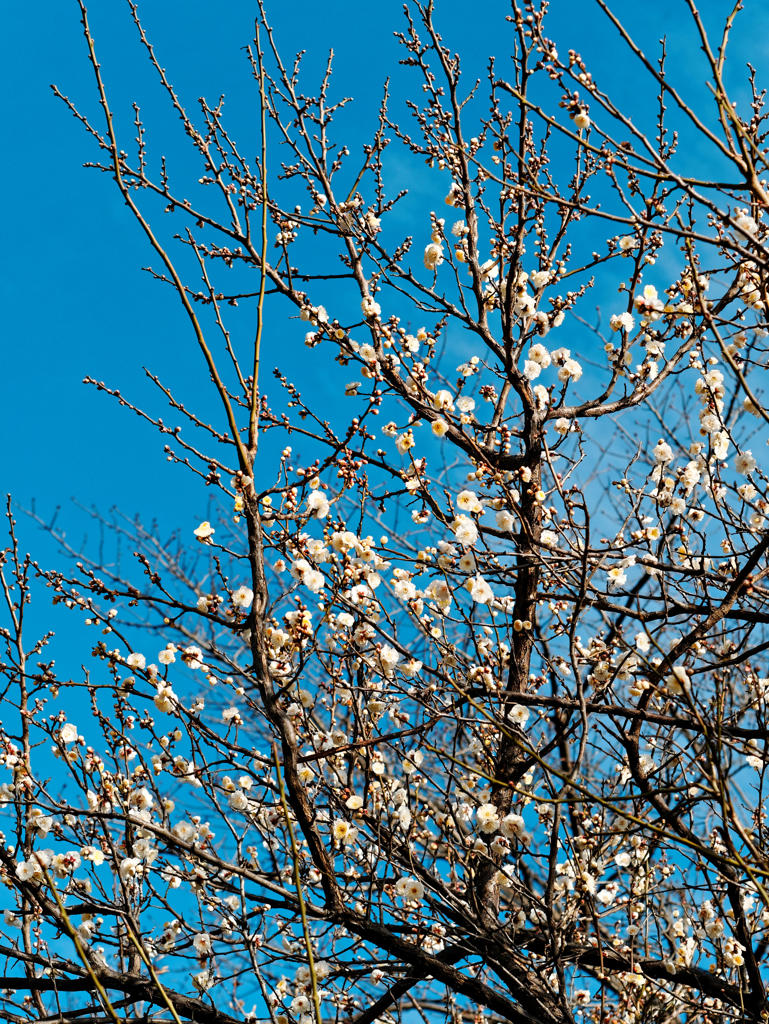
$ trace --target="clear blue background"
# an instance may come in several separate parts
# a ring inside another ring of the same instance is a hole
[[[161,415],[169,412],[141,373],[143,364],[206,408],[207,376],[176,299],[139,270],[154,259],[108,175],[81,168],[95,154],[88,138],[48,87],[52,81],[101,123],[75,0],[47,0],[34,6],[6,4],[2,48],[4,158],[2,162],[3,230],[2,316],[3,371],[0,375],[0,488],[25,506],[34,498],[43,515],[71,499],[159,519],[162,529],[189,529],[206,514],[206,491],[181,469],[166,466],[160,437],[112,401],[80,382],[87,374],[107,382]],[[396,65],[400,52],[391,33],[405,25],[399,0],[368,4],[297,1],[269,6],[279,43],[287,60],[298,49],[308,49],[308,68],[319,70],[329,46],[336,50],[335,94],[357,98],[345,122],[358,145],[373,126],[383,78],[394,74],[396,105],[417,82]],[[226,119],[248,151],[257,150],[257,100],[240,47],[252,38],[253,4],[236,0],[218,5],[199,0],[147,0],[141,5],[146,28],[182,97],[193,107],[197,96],[227,93]],[[562,55],[572,45],[586,57],[620,105],[627,104],[641,117],[649,114],[652,88],[639,91],[638,73],[604,16],[592,1],[554,0],[548,25]],[[130,99],[158,95],[125,5],[117,0],[93,0],[89,15],[126,150],[133,136]],[[615,10],[656,54],[655,41],[667,31],[673,76],[705,105],[707,71],[691,35],[684,3],[618,1]],[[506,4],[500,0],[470,5],[452,0],[437,0],[436,19],[448,42],[467,56],[468,76],[483,75],[490,51],[503,60],[507,49]],[[763,69],[766,65],[769,11],[756,0],[749,0],[735,32],[734,50]],[[270,370],[280,350],[281,365],[325,399],[323,381],[302,380],[303,348],[288,352],[282,329],[267,332],[265,362]],[[173,157],[186,151],[175,121],[150,105],[149,143]],[[45,536],[22,523],[23,538],[44,562],[54,556]],[[436,209],[442,198],[411,172],[407,184]],[[60,520],[78,537],[85,520],[74,508],[64,508]],[[712,27],[726,10],[721,0],[708,0],[701,9]],[[732,82],[742,79],[739,58],[733,63]],[[703,152],[701,174],[708,175],[710,157]]]

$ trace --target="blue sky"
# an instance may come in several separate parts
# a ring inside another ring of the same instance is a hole
[[[85,504],[112,505],[184,529],[205,513],[206,493],[182,471],[166,466],[159,437],[81,380],[89,374],[162,411],[141,371],[142,364],[193,394],[206,383],[197,353],[191,350],[177,303],[139,269],[151,260],[145,243],[107,176],[81,168],[93,154],[87,138],[48,87],[52,81],[87,110],[97,110],[75,0],[44,0],[34,17],[20,4],[6,10],[3,50],[6,158],[1,167],[5,236],[1,277],[5,371],[0,379],[0,413],[5,444],[0,467],[0,486],[24,505],[34,499],[46,514],[72,497]],[[404,27],[400,0],[368,5],[332,0],[323,5],[298,0],[272,7],[274,26],[285,54],[307,48],[309,66],[320,67],[330,46],[336,50],[336,95],[354,95],[357,104],[345,117],[351,134],[373,123],[382,80],[391,73],[407,92],[391,30]],[[254,5],[238,0],[212,8],[208,0],[167,0],[143,4],[147,29],[181,94],[193,103],[198,95],[228,94],[227,115],[242,139],[257,127],[255,97],[240,47],[250,38]],[[637,80],[623,72],[628,62],[605,18],[594,3],[553,0],[550,27],[562,53],[572,45],[590,60],[621,102],[639,105]],[[93,0],[92,25],[117,117],[130,127],[130,97],[143,95],[152,82],[125,5],[116,0]],[[468,6],[453,0],[437,0],[437,19],[450,45],[460,47],[481,75],[490,51],[503,58],[506,4],[497,1]],[[614,7],[649,42],[667,30],[679,78],[694,89],[706,76],[684,26],[684,4],[653,1],[642,5],[620,0]],[[754,3],[738,23],[735,47],[761,65],[762,54],[753,52],[753,40],[766,38],[769,14]],[[44,559],[51,549],[41,534],[24,526],[25,541]],[[708,0],[701,9],[710,22],[725,9],[718,0]],[[78,533],[83,516],[65,508],[61,521]],[[281,359],[302,360],[303,349],[287,353],[281,340]],[[418,191],[432,188],[417,178],[408,184]],[[160,120],[160,131],[172,133],[173,122]],[[275,362],[268,344],[266,363]]]
[[[81,168],[94,154],[87,137],[48,88],[53,81],[87,111],[98,112],[75,0],[42,0],[34,17],[19,3],[5,9],[0,74],[4,75],[5,159],[0,166],[4,213],[2,296],[3,371],[0,375],[0,431],[4,442],[0,465],[0,492],[10,491],[21,506],[34,500],[44,516],[63,506],[59,521],[77,546],[88,520],[69,500],[157,520],[162,535],[179,528],[191,540],[191,528],[207,515],[208,494],[195,478],[164,461],[162,437],[82,381],[86,375],[102,380],[160,414],[168,412],[141,372],[144,365],[204,407],[210,407],[206,375],[176,300],[140,271],[151,259],[145,240],[124,207],[109,177]],[[356,97],[344,119],[355,145],[370,133],[385,76],[396,76],[396,102],[409,92],[391,30],[404,27],[400,0],[364,5],[345,0],[272,4],[275,29],[286,57],[306,47],[309,68],[319,69],[330,46],[336,50],[335,94]],[[257,104],[241,46],[251,38],[253,3],[237,0],[214,5],[208,0],[146,0],[146,27],[179,92],[192,104],[197,96],[227,93],[227,122],[256,149]],[[563,52],[573,45],[588,59],[618,100],[643,115],[652,93],[641,93],[616,36],[592,0],[552,0],[551,32]],[[122,0],[92,0],[92,25],[117,118],[130,129],[130,98],[151,95],[151,78]],[[504,2],[436,0],[437,16],[450,45],[461,47],[475,73],[482,75],[490,52],[504,58]],[[614,7],[648,43],[667,30],[678,80],[703,95],[704,66],[684,27],[684,2],[618,0]],[[327,402],[335,397],[324,376],[310,377],[300,326],[279,327],[266,336],[266,370],[279,360],[305,390]],[[734,46],[761,67],[769,34],[769,12],[752,2],[739,24]],[[45,566],[63,562],[46,535],[20,516],[22,541]],[[432,199],[433,181],[426,174],[406,182],[429,209],[442,203],[443,188]],[[159,114],[164,148],[172,158],[180,152],[173,120]],[[65,628],[64,660],[78,663],[86,652]],[[44,599],[35,607],[40,626],[59,625]],[[705,0],[702,13],[711,21],[725,9],[721,0]],[[753,39],[760,39],[763,52],[754,52]],[[702,174],[709,173],[704,152]]]

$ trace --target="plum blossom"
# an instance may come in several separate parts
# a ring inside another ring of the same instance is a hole
[[[34,830],[37,834],[42,836],[47,835],[51,828],[53,823],[52,818],[45,814],[43,810],[37,807],[30,807],[27,820],[29,828]],[[77,738],[77,732],[75,732],[75,738]]]
[[[565,384],[572,380],[576,382],[581,378],[583,371],[581,365],[571,357],[570,349],[561,347],[550,352],[552,363],[558,367],[558,379]]]
[[[510,511],[504,509],[496,512],[496,522],[497,528],[505,532],[512,532],[515,524],[515,519]]]
[[[50,866],[56,878],[64,878],[76,870],[81,865],[81,857],[79,853],[75,851],[69,851],[65,853],[57,853],[52,857]]]
[[[404,454],[412,448],[413,448],[416,443],[412,429],[408,429],[403,434],[399,435],[395,443],[396,448],[400,454]]]
[[[665,681],[665,685],[668,692],[675,695],[679,695],[689,692],[691,688],[691,681],[687,670],[682,666],[674,666]]]
[[[400,670],[407,678],[413,678],[419,674],[423,667],[423,663],[415,659],[411,659],[400,666]]]
[[[727,457],[730,441],[729,434],[724,429],[711,436],[711,445],[713,453],[716,459],[723,460]]]
[[[332,834],[334,839],[337,843],[341,843],[345,845],[351,845],[357,840],[357,829],[344,819],[337,819],[333,825]]]
[[[457,200],[461,199],[462,191],[461,186],[454,182],[453,182],[444,200],[446,205],[453,207],[457,205]]]
[[[476,561],[472,551],[466,551],[459,559],[458,564],[461,571],[470,573],[475,571],[476,567]]]
[[[753,236],[758,232],[758,226],[756,220],[748,214],[747,210],[743,209],[735,210],[734,221],[735,226],[741,231],[748,235]]]
[[[616,314],[611,316],[609,321],[611,329],[616,332],[622,330],[629,332],[633,330],[635,323],[633,315],[626,311],[620,314]]]
[[[464,512],[477,513],[483,512],[483,504],[474,491],[468,490],[463,490],[457,495],[456,504],[459,509]]]
[[[739,453],[735,459],[734,466],[736,472],[742,475],[746,475],[753,472],[756,469],[757,463],[751,451],[747,450]]]
[[[232,600],[235,607],[243,609],[250,607],[253,601],[254,595],[253,590],[246,586],[242,586],[232,593]]]
[[[395,885],[395,890],[398,896],[402,897],[406,902],[415,903],[419,902],[423,899],[425,891],[424,886],[420,880],[410,876],[402,876],[397,881]]]
[[[313,593],[319,592],[323,587],[325,581],[322,573],[311,566],[307,560],[303,558],[298,558],[292,565],[291,569],[292,575],[296,578]]]
[[[314,513],[315,517],[319,519],[323,519],[327,517],[329,512],[330,506],[325,492],[318,490],[313,490],[309,495],[307,501],[307,507],[310,512]]]
[[[52,850],[46,849],[33,852],[27,860],[23,860],[18,863],[15,870],[15,874],[20,880],[38,883],[44,879],[45,870],[50,866],[54,855]]]
[[[380,316],[381,312],[381,305],[368,295],[362,299],[361,308],[363,314],[366,319],[369,319]]]
[[[442,263],[444,256],[443,246],[435,242],[431,242],[425,247],[423,260],[426,269],[435,271]]]
[[[145,810],[153,806],[155,801],[152,793],[145,787],[140,787],[132,791],[129,797],[129,805],[133,808],[140,810]]]
[[[652,321],[659,319],[664,309],[664,304],[658,297],[657,289],[652,285],[646,285],[641,295],[637,295],[635,299],[635,306],[644,317]]]
[[[607,582],[609,589],[613,591],[620,587],[625,585],[627,581],[627,576],[624,570],[624,566],[615,566],[607,571]]]
[[[400,653],[391,646],[386,644],[379,650],[379,660],[386,675],[391,676],[401,657]]]
[[[497,808],[494,804],[488,803],[484,803],[479,806],[476,811],[476,817],[480,831],[483,833],[491,833],[496,831],[500,824],[500,820]]]
[[[558,379],[565,383],[572,381],[577,381],[581,378],[583,371],[581,366],[575,359],[567,359],[560,367],[558,371]]]
[[[751,397],[746,397],[743,402],[743,410],[754,416],[759,417],[761,416],[761,407],[755,403]]]
[[[643,632],[638,632],[635,636],[635,643],[636,649],[643,653],[648,652],[651,646],[651,641],[647,633]]]
[[[74,724],[67,722],[62,727],[59,734],[61,741],[65,744],[69,745],[77,741],[78,737],[78,732],[77,728]]]
[[[530,712],[527,706],[515,704],[509,708],[507,716],[509,721],[521,728],[525,726],[530,716]]]
[[[672,449],[670,445],[661,438],[652,452],[656,463],[660,464],[672,461],[673,455]]]
[[[523,817],[520,814],[510,813],[501,819],[499,826],[499,830],[505,838],[512,840],[518,840],[524,844],[528,844],[531,840],[531,835],[526,831]]]
[[[454,412],[454,399],[452,393],[446,389],[439,389],[433,396],[432,403],[435,408],[444,412]]]
[[[481,575],[477,575],[468,581],[467,587],[474,602],[481,604],[488,604],[493,598],[493,592],[487,581]]]
[[[536,343],[530,346],[528,356],[528,360],[537,364],[543,369],[547,369],[551,364],[551,355],[547,348],[542,343]]]
[[[239,812],[247,810],[249,805],[248,797],[242,790],[238,789],[231,793],[228,799],[228,803],[232,810]]]
[[[161,683],[158,687],[157,692],[153,700],[156,708],[163,713],[173,713],[177,705],[178,699],[171,686]]]
[[[203,992],[209,988],[210,988],[213,983],[213,975],[210,968],[207,968],[193,975],[191,979],[193,984],[198,991]]]
[[[137,857],[129,857],[122,860],[119,866],[119,875],[124,881],[135,878],[141,869],[141,860]]]
[[[580,130],[587,130],[591,124],[591,119],[583,107],[574,115],[573,119],[575,126]]]
[[[174,825],[171,831],[179,840],[188,843],[192,841],[196,834],[196,829],[194,825],[187,821],[181,820]]]
[[[474,521],[467,516],[462,514],[456,517],[452,523],[451,528],[458,542],[467,547],[471,547],[478,541],[478,528]]]
[[[158,661],[163,665],[168,665],[174,663],[176,659],[175,656],[176,647],[174,644],[170,644],[158,653]]]
[[[446,582],[442,579],[432,580],[426,590],[427,596],[433,600],[439,607],[444,612],[448,611],[452,603],[451,592]]]
[[[739,967],[745,964],[744,956],[745,947],[734,938],[728,937],[723,945],[723,953],[726,964],[730,967]]]
[[[184,649],[181,654],[182,661],[192,670],[196,670],[203,667],[202,652],[200,648],[194,645],[191,645]]]

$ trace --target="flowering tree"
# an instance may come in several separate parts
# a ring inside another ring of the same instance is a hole
[[[78,1],[99,104],[93,116],[65,100],[91,137],[94,166],[110,175],[153,252],[155,277],[174,291],[219,409],[212,415],[192,409],[157,379],[178,423],[173,427],[102,382],[91,382],[158,427],[170,458],[198,476],[213,510],[199,525],[180,510],[180,542],[169,545],[126,519],[112,524],[136,553],[129,568],[76,553],[69,571],[42,573],[53,594],[99,635],[80,678],[60,678],[45,653],[52,638],[28,639],[24,616],[36,567],[20,553],[9,507],[10,542],[3,556],[2,750],[3,1020],[319,1023],[415,1020],[538,1022],[765,1020],[769,858],[764,811],[767,726],[767,479],[755,454],[767,435],[760,376],[767,359],[766,136],[761,94],[749,70],[746,110],[732,103],[723,80],[732,12],[712,42],[691,0],[689,28],[709,63],[712,104],[704,114],[668,77],[665,56],[647,57],[603,1],[596,0],[658,96],[649,133],[618,106],[576,52],[558,53],[537,1],[510,5],[503,66],[490,60],[486,86],[460,78],[460,60],[441,41],[432,4],[410,0],[401,40],[408,111],[395,111],[387,92],[368,140],[336,144],[330,65],[314,95],[281,55],[263,9],[247,54],[262,115],[254,164],[218,104],[187,111],[128,2],[142,45],[202,172],[177,187],[174,168],[153,151],[137,109],[133,152],[118,131],[83,0]],[[424,210],[390,183],[394,149],[441,198]],[[612,303],[607,321],[588,319],[591,294]],[[320,409],[311,380],[340,398]],[[266,361],[287,362],[270,378]]]

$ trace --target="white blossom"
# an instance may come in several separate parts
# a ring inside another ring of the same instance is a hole
[[[307,501],[307,507],[309,511],[313,512],[316,518],[323,519],[328,516],[330,506],[326,494],[320,490],[313,490],[309,495]]]
[[[493,592],[487,581],[481,575],[477,575],[468,581],[467,587],[474,602],[481,604],[488,604],[493,598]]]
[[[458,542],[467,547],[471,547],[478,541],[478,528],[474,521],[466,515],[459,515],[453,521],[451,528]]]
[[[483,512],[483,504],[479,499],[476,493],[470,490],[463,490],[457,495],[456,504],[459,509],[464,512],[479,513]]]
[[[653,450],[654,459],[658,463],[666,463],[672,461],[673,456],[672,447],[661,438]]]
[[[78,737],[78,732],[77,728],[74,724],[67,722],[62,727],[59,734],[62,742],[68,745],[77,741]]]
[[[745,475],[751,473],[756,469],[757,463],[751,451],[747,450],[738,454],[735,459],[734,466],[736,472]]]
[[[429,270],[435,270],[443,261],[443,247],[439,243],[431,242],[426,247],[424,251],[424,265]]]
[[[420,902],[423,898],[425,892],[423,884],[420,880],[410,876],[402,876],[397,881],[395,885],[396,893],[406,901],[412,903]]]
[[[253,590],[252,590],[246,586],[242,586],[233,592],[232,599],[233,603],[236,607],[244,609],[250,607],[253,601],[254,595]]]
[[[476,812],[476,816],[479,828],[482,833],[491,833],[497,830],[500,824],[499,814],[497,808],[492,803],[484,803],[477,808]]]
[[[624,330],[628,332],[633,330],[635,323],[633,315],[626,311],[619,314],[615,314],[610,317],[610,326],[613,332]]]

